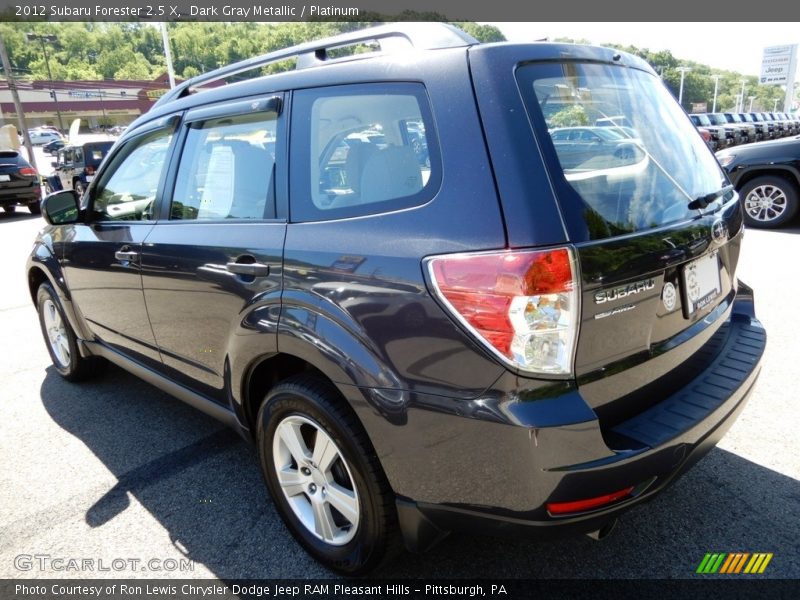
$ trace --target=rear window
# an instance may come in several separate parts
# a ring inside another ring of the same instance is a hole
[[[640,70],[619,65],[567,62],[530,64],[517,69],[517,79],[554,183],[573,240],[600,239],[646,230],[693,217],[698,213],[688,208],[689,203],[700,196],[719,191],[724,184],[725,177],[712,154],[684,112],[657,77]],[[616,137],[605,135],[609,131],[617,133]]]

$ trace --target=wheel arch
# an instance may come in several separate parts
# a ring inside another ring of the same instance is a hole
[[[775,176],[787,179],[800,189],[800,172],[796,169],[787,165],[771,165],[768,167],[752,167],[745,170],[741,173],[737,179],[736,186],[738,192],[749,182],[756,178],[764,176]]]

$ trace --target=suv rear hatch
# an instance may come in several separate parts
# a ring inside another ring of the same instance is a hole
[[[511,247],[565,245],[574,247],[581,308],[572,371],[584,399],[595,409],[605,429],[644,411],[693,379],[713,357],[722,334],[714,336],[727,319],[735,293],[735,271],[743,222],[737,200],[716,160],[688,118],[652,70],[639,59],[604,49],[563,45],[539,44],[506,48],[474,46],[470,52],[477,97],[492,154]],[[624,126],[601,127],[619,134],[614,138],[598,134],[596,123],[623,117]],[[509,101],[499,111],[492,94],[505,87]],[[517,106],[507,82],[500,78],[512,79],[521,107]],[[527,188],[524,192],[506,186],[505,177]],[[552,211],[561,217],[554,234]],[[542,222],[552,224],[545,236],[541,230]]]

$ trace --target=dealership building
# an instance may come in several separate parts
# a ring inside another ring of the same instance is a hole
[[[170,88],[166,74],[154,80],[148,81],[125,80],[121,81],[110,80],[96,81],[17,81],[16,84],[28,128],[44,125],[59,127],[59,111],[63,128],[67,130],[74,119],[79,118],[91,129],[128,124],[151,108],[156,100]],[[0,80],[0,126],[8,124],[17,125],[17,114],[7,80]]]

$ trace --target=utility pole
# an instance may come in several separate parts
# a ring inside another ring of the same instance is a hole
[[[0,36],[0,58],[12,96],[15,108],[17,114],[18,126],[23,136],[24,144],[27,151],[31,166],[38,172],[32,145],[28,131],[18,92],[3,39]]]
[[[57,98],[57,93],[54,87],[53,79],[49,63],[49,58],[45,42],[56,43],[58,40],[57,36],[51,34],[43,35],[35,34],[30,32],[25,34],[28,41],[32,41],[39,40],[41,43],[46,65],[48,76],[50,83],[50,94],[54,101],[58,119],[60,132],[63,134],[64,131],[63,122]]]

